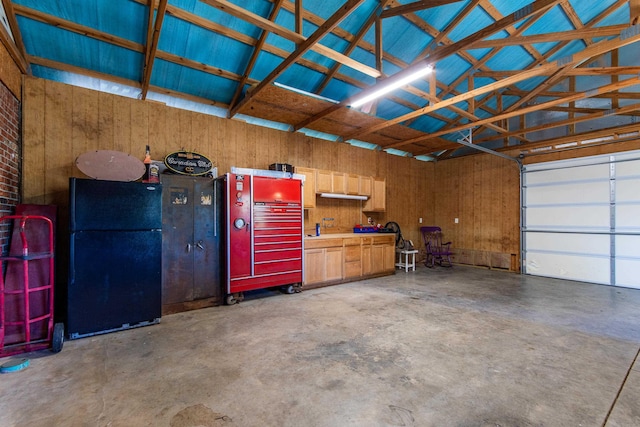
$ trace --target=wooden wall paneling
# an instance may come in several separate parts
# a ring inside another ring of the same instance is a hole
[[[25,76],[25,89],[23,93],[23,110],[22,131],[23,145],[22,190],[24,203],[41,204],[45,203],[45,169],[44,161],[45,157],[45,80]]]
[[[175,136],[176,145],[180,147],[176,149],[184,149],[188,151],[199,152],[199,147],[193,136],[193,124],[192,119],[195,113],[187,110],[172,109],[172,113],[175,113],[176,118],[178,125],[177,129],[179,134]]]
[[[140,100],[132,100],[130,103],[130,118],[131,128],[130,133],[132,152],[133,155],[139,155],[142,160],[144,156],[146,145],[150,144],[151,155],[152,159],[160,159],[165,156],[160,156],[155,151],[158,147],[151,147],[149,140],[149,129],[150,125],[149,120],[149,109],[146,103]]]
[[[193,145],[198,149],[195,151],[210,159],[215,165],[215,159],[211,155],[209,144],[209,127],[208,127],[205,115],[198,113],[194,113],[191,118],[192,132],[191,136],[193,141]]]
[[[269,165],[275,163],[288,163],[286,156],[286,149],[285,149],[282,137],[282,132],[273,129],[257,127],[258,134],[258,138],[257,142],[267,147],[267,156],[255,159],[258,163],[257,167],[260,169],[268,169]]]
[[[140,146],[131,142],[131,131],[132,127],[131,116],[131,99],[119,96],[113,98],[113,141],[112,150],[124,152],[138,158],[143,159],[145,152],[145,145]]]
[[[168,153],[179,151],[183,149],[187,150],[192,149],[188,147],[189,142],[186,138],[187,135],[181,132],[181,127],[179,115],[176,114],[179,110],[167,106],[165,115],[166,125],[164,129],[166,137],[166,148]]]
[[[312,151],[313,154],[312,159],[313,163],[313,167],[319,169],[329,169],[328,158],[329,160],[329,151],[326,147],[328,144],[328,142],[323,140],[319,141],[313,140],[313,144]]]
[[[107,93],[99,92],[98,97],[99,97],[98,112],[98,122],[97,143],[95,147],[96,150],[113,150],[114,136],[114,100],[116,97]]]
[[[72,176],[81,178],[86,177],[75,165],[76,158],[82,154],[95,149],[95,143],[98,131],[98,92],[78,87],[72,87],[72,121],[71,125],[72,151]]]
[[[516,164],[509,162],[506,166],[502,168],[502,176],[503,188],[501,204],[502,210],[502,220],[500,234],[502,238],[501,252],[511,255],[511,269],[515,271],[519,271],[519,263],[520,255],[519,251],[520,241],[520,183],[519,170]]]
[[[23,97],[22,88],[22,74],[20,69],[16,64],[6,48],[4,44],[0,43],[0,74],[2,82],[13,94],[18,100],[22,101]]]
[[[205,122],[208,128],[208,140],[207,144],[208,148],[208,153],[215,166],[217,166],[219,176],[227,172],[225,169],[224,171],[221,164],[220,133],[220,129],[224,123],[222,118],[208,116],[203,114]]]
[[[461,168],[465,170],[464,176],[465,180],[461,182],[459,191],[463,193],[460,203],[464,204],[464,208],[461,208],[462,212],[459,217],[459,224],[457,225],[460,235],[460,244],[456,245],[458,247],[469,248],[473,249],[477,248],[475,228],[480,226],[476,222],[476,209],[479,207],[476,205],[475,194],[476,189],[475,182],[475,161],[473,157],[463,159],[462,164],[452,165],[450,166]],[[448,218],[453,222],[454,218]]]
[[[217,144],[217,154],[219,165],[219,174],[229,173],[230,153],[225,149],[227,144],[227,134],[231,132],[231,123],[225,123],[225,126],[218,126],[216,134]]]
[[[169,136],[167,132],[168,123],[167,122],[167,113],[169,109],[161,103],[151,102],[146,101],[142,103],[147,107],[148,115],[148,139],[146,143],[150,145],[152,159],[157,160],[164,160],[167,154],[171,153],[169,145]]]
[[[68,205],[68,198],[65,191],[68,187],[68,178],[73,174],[73,170],[75,158],[72,151],[72,93],[67,86],[58,83],[46,82],[45,87],[45,165],[44,169],[46,193],[45,204],[54,204],[60,206]]]
[[[489,192],[487,199],[488,203],[489,217],[488,225],[489,231],[488,241],[489,251],[493,253],[501,252],[501,231],[502,213],[502,195],[504,191],[504,183],[502,179],[502,171],[508,160],[492,155],[487,157],[488,171],[487,178],[490,184],[484,190]],[[492,268],[497,266],[492,258],[491,264]]]
[[[119,135],[125,135],[127,118],[116,112],[123,103],[128,105],[130,151],[140,147],[140,158],[148,141],[155,159],[163,159],[166,154],[184,148],[199,151],[211,158],[217,166],[220,174],[228,172],[231,166],[263,168],[274,162],[285,162],[297,165],[387,178],[387,212],[376,216],[376,221],[383,224],[390,220],[400,223],[404,236],[420,242],[418,217],[424,217],[423,225],[440,225],[457,250],[518,253],[518,174],[514,164],[488,156],[472,156],[435,163],[427,163],[330,141],[313,139],[302,134],[261,128],[236,120],[230,120],[171,108],[159,103],[126,99],[115,100],[115,96],[32,78],[25,78],[24,130],[24,200],[31,203],[44,203],[50,200],[59,200],[66,205],[68,177],[73,175],[75,158],[82,152],[94,149],[115,149]],[[348,231],[356,222],[367,221],[361,212],[361,203],[357,201],[318,199],[318,208],[308,211],[305,221],[306,232],[312,232],[314,225],[325,217],[334,217],[334,231]],[[461,220],[458,225],[452,221],[456,216]]]

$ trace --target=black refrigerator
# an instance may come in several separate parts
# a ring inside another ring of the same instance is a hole
[[[162,252],[162,184],[106,181],[71,178],[69,188],[70,192],[70,263],[67,302],[67,330],[69,338],[73,339],[159,323],[161,315]]]

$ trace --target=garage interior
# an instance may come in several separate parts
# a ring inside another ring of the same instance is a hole
[[[147,145],[157,162],[180,150],[204,154],[222,176],[236,167],[263,170],[281,162],[314,176],[315,192],[306,178],[303,226],[306,253],[314,248],[316,223],[323,238],[353,234],[355,225],[397,223],[419,252],[416,271],[391,270],[355,277],[326,275],[292,296],[269,290],[247,292],[240,304],[209,306],[163,315],[160,324],[67,341],[61,353],[33,352],[29,368],[1,376],[0,425],[39,425],[399,425],[505,426],[564,425],[640,425],[638,365],[640,281],[640,58],[638,54],[640,0],[585,2],[570,0],[445,0],[407,1],[385,0],[313,1],[143,0],[47,2],[32,0],[2,0],[0,57],[2,178],[0,214],[11,215],[19,204],[56,205],[56,298],[64,298],[69,274],[69,180],[88,178],[75,163],[83,153],[110,149],[143,160]],[[376,207],[354,197],[326,198],[318,190],[323,174],[381,184]],[[419,227],[436,224],[452,245],[454,267],[424,267],[426,252]],[[10,229],[0,229],[3,256],[9,251]],[[366,97],[396,84],[400,87],[370,100]]]

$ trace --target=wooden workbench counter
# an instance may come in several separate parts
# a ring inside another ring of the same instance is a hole
[[[395,274],[395,233],[341,233],[317,236],[305,237],[305,275],[304,284],[305,288],[310,288],[343,283],[391,274]]]

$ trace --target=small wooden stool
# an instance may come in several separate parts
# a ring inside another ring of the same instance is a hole
[[[398,261],[394,266],[405,269],[405,272],[408,272],[410,270],[415,271],[415,255],[420,251],[416,250],[410,250],[396,249],[396,253],[398,254]]]

